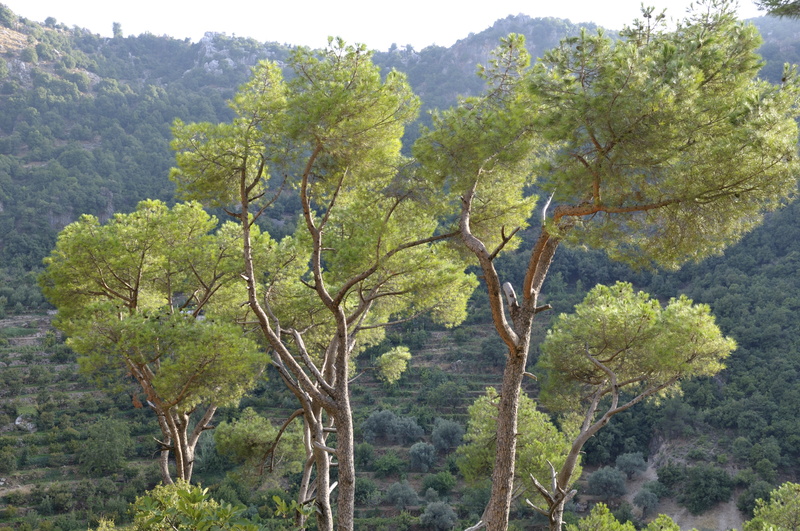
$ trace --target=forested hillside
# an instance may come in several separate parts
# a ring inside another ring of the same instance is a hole
[[[101,517],[130,522],[129,504],[157,483],[158,422],[130,382],[79,371],[75,356],[52,327],[37,279],[60,231],[86,212],[105,222],[116,213],[131,213],[143,199],[158,199],[171,206],[178,200],[169,174],[176,161],[171,145],[174,122],[229,122],[235,115],[227,103],[263,58],[285,65],[292,49],[280,44],[209,33],[199,43],[152,35],[102,37],[52,20],[32,21],[0,4],[0,319],[0,456],[0,528],[63,530],[95,527]],[[800,279],[800,205],[793,203],[767,216],[764,223],[721,255],[673,272],[633,270],[594,250],[561,248],[549,272],[542,298],[554,308],[536,322],[528,370],[534,372],[545,330],[560,312],[570,312],[596,284],[626,281],[664,302],[683,294],[710,307],[723,333],[739,344],[719,374],[682,383],[682,393],[642,403],[618,415],[586,445],[578,497],[568,506],[567,521],[577,521],[595,501],[607,501],[619,519],[641,523],[664,511],[685,527],[708,528],[749,519],[757,502],[783,482],[800,480]],[[385,339],[358,353],[352,386],[355,431],[356,529],[460,529],[477,522],[488,498],[488,480],[471,477],[462,444],[472,404],[490,387],[499,388],[506,345],[493,333],[485,291],[480,286],[470,300],[466,322],[451,330],[424,316],[389,329]],[[216,429],[199,440],[194,476],[218,500],[244,506],[243,515],[267,529],[290,528],[291,504],[301,477],[302,436],[297,421],[288,428],[282,449],[267,452],[282,423],[298,406],[272,367],[236,407],[220,407],[214,422]],[[534,59],[581,29],[565,20],[518,16],[500,20],[487,30],[466,36],[451,47],[401,48],[374,52],[373,59],[385,75],[392,69],[405,73],[423,111],[404,136],[404,154],[431,119],[430,111],[454,106],[459,97],[480,94],[485,82],[475,75],[476,64],[486,64],[502,36],[521,33]],[[785,62],[800,63],[800,23],[766,17],[752,21],[762,33],[763,78],[779,84]],[[301,204],[297,192],[288,189],[258,224],[276,240],[293,231]],[[495,263],[503,276],[521,283],[536,234],[530,229],[521,234],[528,246],[501,256]],[[380,355],[402,345],[412,352],[409,369],[395,381],[379,376]],[[521,501],[512,509],[512,526],[526,530],[544,521]],[[540,383],[526,378],[523,389],[536,399]]]

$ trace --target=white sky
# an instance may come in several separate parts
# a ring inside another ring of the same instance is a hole
[[[18,15],[41,23],[50,16],[70,27],[79,26],[105,36],[111,36],[113,22],[120,22],[124,36],[147,32],[198,41],[207,30],[259,40],[315,47],[325,46],[328,35],[342,37],[348,42],[366,43],[369,48],[385,51],[394,43],[403,46],[410,43],[417,51],[431,44],[450,46],[457,40],[490,27],[496,20],[521,13],[534,17],[556,17],[578,22],[594,22],[609,29],[619,29],[640,15],[641,0],[401,0],[393,2],[370,0],[66,0],[0,0]],[[691,0],[646,0],[645,4],[667,9],[668,18],[682,18]],[[749,18],[763,15],[750,0],[740,0],[739,18]]]

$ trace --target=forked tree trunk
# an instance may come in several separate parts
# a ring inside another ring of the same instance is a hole
[[[165,485],[174,483],[169,468],[169,458],[171,453],[175,461],[175,478],[190,482],[192,477],[196,447],[200,436],[209,426],[218,406],[213,404],[209,405],[203,415],[197,422],[193,430],[189,433],[189,423],[192,412],[178,412],[175,407],[165,403],[155,391],[151,382],[152,374],[147,367],[138,365],[128,359],[128,366],[133,376],[137,380],[145,394],[148,406],[154,411],[157,416],[162,436],[160,455],[158,460],[162,481]]]
[[[539,294],[559,241],[543,230],[533,249],[519,302],[514,296],[508,298],[508,312],[510,319],[506,319],[506,310],[503,302],[504,296],[499,275],[494,267],[493,259],[481,242],[472,237],[469,225],[469,203],[465,202],[466,207],[462,217],[462,237],[470,250],[478,256],[487,287],[495,328],[508,347],[508,357],[504,371],[500,402],[498,406],[496,434],[496,449],[492,480],[491,496],[483,517],[483,524],[489,531],[505,531],[508,526],[509,514],[514,492],[516,445],[519,399],[527,362],[534,319],[536,314],[549,306],[537,307]]]

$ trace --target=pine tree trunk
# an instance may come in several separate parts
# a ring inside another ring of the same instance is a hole
[[[562,531],[563,522],[564,500],[562,500],[554,509],[551,513],[549,519],[549,531]]]
[[[506,531],[508,524],[514,485],[519,399],[529,353],[531,335],[535,314],[547,307],[537,308],[539,294],[559,241],[543,230],[533,249],[521,296],[522,301],[518,303],[509,300],[508,311],[512,320],[506,322],[500,278],[484,246],[476,241],[468,231],[469,213],[465,212],[462,219],[462,231],[469,233],[464,238],[467,245],[479,258],[489,293],[490,304],[496,329],[509,347],[503,378],[500,403],[498,404],[495,459],[492,477],[492,492],[483,518],[486,528],[491,531]]]
[[[526,346],[510,353],[507,361],[502,384],[500,402],[498,406],[496,452],[492,478],[492,492],[485,514],[486,528],[490,531],[505,531],[508,527],[508,522],[513,490],[515,467],[517,425],[520,389],[527,359],[527,345],[528,341],[524,341]]]
[[[338,499],[337,503],[338,515],[337,530],[342,531],[351,531],[354,525],[355,475],[354,452],[354,444],[352,414],[349,398],[349,387],[346,380],[338,388],[337,404],[339,408],[335,419],[338,468]]]
[[[323,426],[320,421],[312,430],[314,440],[318,443],[314,448],[314,452],[317,472],[316,485],[316,496],[315,500],[317,529],[320,531],[333,531],[334,527],[334,523],[330,500],[330,454],[325,450],[319,447],[319,445],[325,446],[325,436],[323,430]]]
[[[169,450],[162,450],[158,460],[162,481],[164,485],[174,484],[169,471]],[[169,438],[163,442],[169,444]]]

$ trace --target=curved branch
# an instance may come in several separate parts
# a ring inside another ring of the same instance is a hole
[[[276,435],[275,439],[273,442],[263,454],[259,468],[259,474],[263,474],[265,464],[268,456],[271,456],[269,470],[271,473],[274,469],[274,461],[275,459],[274,452],[283,434],[294,419],[304,414],[304,410],[302,408],[294,411],[283,424]]]
[[[496,330],[509,349],[509,353],[515,352],[520,339],[508,322],[505,316],[502,291],[499,275],[495,267],[490,254],[481,240],[472,234],[471,227],[471,210],[478,182],[477,179],[472,188],[462,199],[462,212],[460,217],[459,226],[462,240],[466,246],[478,259],[486,283],[493,320]]]

